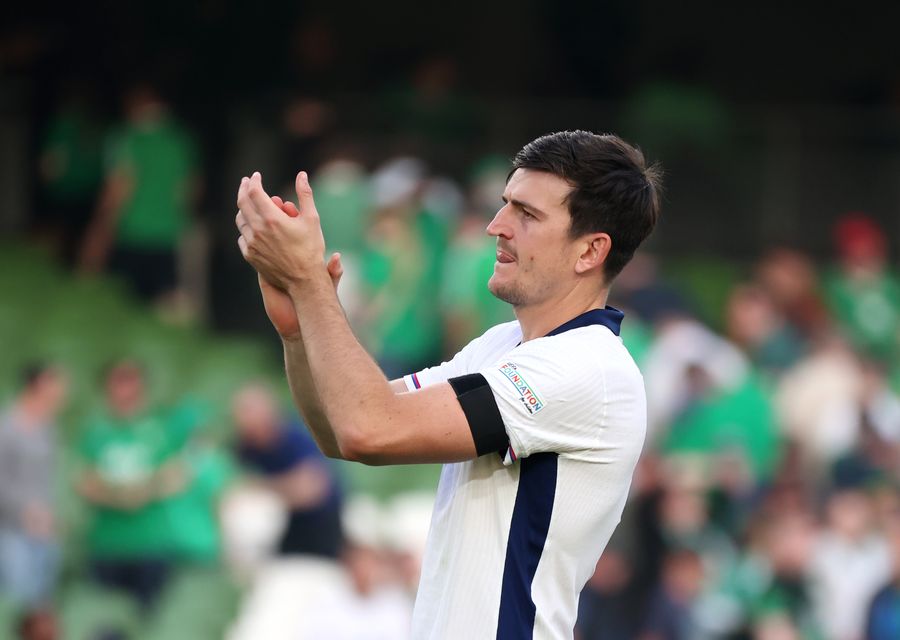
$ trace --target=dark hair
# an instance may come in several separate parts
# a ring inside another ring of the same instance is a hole
[[[574,238],[586,233],[605,232],[612,238],[612,247],[604,263],[604,275],[607,283],[617,276],[633,256],[636,249],[651,234],[659,215],[661,182],[661,173],[657,166],[648,166],[641,151],[614,135],[575,130],[553,133],[538,138],[523,147],[514,158],[513,169],[529,169],[548,172],[565,180],[573,187],[566,200],[571,218],[570,235]]]
[[[21,368],[19,375],[20,384],[23,389],[30,389],[43,378],[44,375],[55,370],[55,365],[46,361],[34,361],[26,364]]]

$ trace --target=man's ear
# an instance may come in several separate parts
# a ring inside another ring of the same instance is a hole
[[[602,267],[612,247],[612,241],[610,236],[606,233],[600,233],[586,234],[582,240],[583,251],[578,257],[575,267],[576,273],[581,274]]]

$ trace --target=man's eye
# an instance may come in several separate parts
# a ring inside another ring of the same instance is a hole
[[[522,209],[523,213],[526,218],[531,218],[533,219],[537,217],[535,216],[526,210]]]

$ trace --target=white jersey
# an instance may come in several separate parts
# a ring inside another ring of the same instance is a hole
[[[469,421],[479,455],[475,460],[444,465],[436,498],[413,618],[413,638],[460,640],[545,638],[572,639],[579,595],[620,519],[646,432],[646,405],[643,378],[617,334],[623,314],[611,307],[587,312],[543,337],[523,343],[520,325],[516,321],[494,327],[462,349],[452,360],[403,378],[410,390],[449,380]]]

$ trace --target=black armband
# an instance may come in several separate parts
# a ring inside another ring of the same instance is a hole
[[[448,379],[448,381],[455,392],[469,424],[478,456],[490,453],[505,453],[509,443],[504,424],[491,388],[482,374],[475,373]]]

